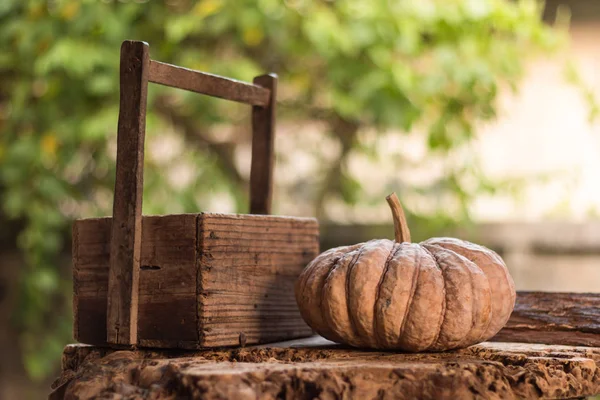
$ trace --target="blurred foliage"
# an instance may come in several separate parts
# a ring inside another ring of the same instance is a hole
[[[559,44],[561,35],[540,21],[540,4],[533,0],[508,1],[502,0],[336,0],[248,0],[158,1],[146,2],[98,0],[1,0],[0,9],[0,93],[0,223],[18,220],[18,246],[28,262],[22,281],[22,297],[15,321],[19,323],[27,368],[33,377],[41,378],[54,367],[62,347],[70,337],[70,275],[59,255],[68,251],[69,223],[75,217],[111,214],[118,101],[119,46],[125,38],[148,41],[152,58],[245,80],[269,70],[280,74],[279,121],[320,121],[323,133],[336,144],[336,153],[321,164],[305,200],[319,217],[326,219],[325,204],[332,199],[351,204],[362,202],[362,184],[348,171],[348,156],[359,152],[377,158],[377,153],[360,135],[365,129],[401,132],[417,129],[426,135],[429,152],[444,155],[469,144],[475,136],[477,123],[495,118],[498,89],[505,86],[516,88],[527,58],[537,51],[549,51]],[[241,106],[152,85],[148,99],[147,146],[168,147],[164,141],[187,151],[153,157],[150,151],[146,161],[144,213],[195,212],[207,206],[207,192],[233,193],[239,212],[244,212],[247,174],[237,166],[236,150],[248,140],[246,115]],[[412,189],[465,205],[474,194],[498,188],[481,175],[475,164],[448,167],[433,186]],[[234,134],[218,137],[229,126]],[[464,186],[465,178],[476,183]],[[437,220],[445,221],[442,210]]]

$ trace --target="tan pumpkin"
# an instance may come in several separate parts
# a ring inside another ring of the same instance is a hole
[[[302,317],[317,333],[333,341],[357,347],[411,351],[438,351],[466,347],[491,338],[505,325],[513,309],[516,295],[513,281],[502,259],[493,250],[465,241],[452,238],[433,238],[418,244],[410,243],[410,234],[397,196],[393,194],[387,197],[394,217],[395,241],[381,239],[355,245],[330,249],[317,257],[304,269],[296,284],[296,297]]]

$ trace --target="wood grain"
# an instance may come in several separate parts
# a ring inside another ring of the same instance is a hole
[[[273,74],[257,76],[253,83],[269,90],[270,94],[269,100],[265,107],[254,106],[252,110],[252,159],[250,179],[250,214],[270,214],[273,188],[274,147],[275,129],[276,95],[277,93],[277,76]]]
[[[108,342],[116,344],[135,344],[137,336],[138,294],[141,241],[143,174],[145,128],[149,58],[148,45],[144,42],[124,41],[121,48],[120,83],[120,106],[118,126],[116,174],[113,209],[113,223],[110,244],[110,264],[108,284],[106,333]]]
[[[256,106],[266,106],[270,103],[271,95],[269,91],[263,87],[203,72],[193,70],[157,61],[153,60],[150,63],[150,70],[149,81],[154,83],[190,91],[224,99]]]
[[[164,399],[176,398],[199,399],[249,398],[272,399],[553,399],[582,398],[600,393],[600,348],[591,348],[503,343],[485,343],[455,352],[410,354],[363,351],[341,347],[318,337],[257,347],[227,350],[191,352],[155,351],[116,351],[104,348],[72,345],[65,348],[61,376],[54,384],[56,398],[141,398]]]
[[[138,345],[151,347],[199,348],[209,346],[230,346],[239,344],[242,337],[248,344],[261,343],[310,335],[311,331],[300,317],[293,295],[293,285],[301,270],[318,252],[318,225],[315,219],[272,216],[203,213],[193,215],[143,216],[139,295]],[[78,220],[73,226],[74,326],[74,338],[82,343],[106,345],[105,330],[111,218]]]
[[[139,288],[139,302],[138,337],[146,340],[185,341],[197,342],[196,287],[195,282],[197,269],[196,262],[196,223],[197,215],[153,216],[143,218],[142,243]],[[79,220],[74,225],[74,334],[76,340],[92,344],[106,344],[105,334],[106,308],[110,249],[107,244],[111,229],[111,218],[106,218]]]
[[[600,294],[586,293],[530,292],[517,292],[516,304],[513,312],[507,324],[492,340],[497,341],[591,346],[600,346]]]
[[[243,337],[248,344],[269,342],[310,335],[311,331],[301,318],[293,294],[294,282],[302,270],[319,252],[317,220],[271,216],[216,214],[210,213],[199,219],[198,238],[201,251],[199,279],[198,283],[199,327],[202,347],[223,346],[238,342]]]

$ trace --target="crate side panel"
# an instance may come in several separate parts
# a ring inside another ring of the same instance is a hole
[[[197,321],[196,286],[196,223],[197,215],[144,216],[142,224],[142,258],[141,262],[138,331],[139,339],[158,344],[189,341],[198,342]],[[106,332],[106,307],[110,244],[111,218],[79,220],[74,225],[74,282],[75,338],[80,342],[94,344],[104,344]]]
[[[197,215],[188,214],[186,215],[152,216],[144,217],[142,225],[142,252],[140,282],[140,297],[138,323],[139,338],[144,340],[163,341],[198,341],[197,322],[196,287],[196,223]]]
[[[294,284],[301,271],[319,252],[318,224],[316,219],[270,216],[218,214],[204,213],[199,220],[200,273],[199,278],[199,327],[202,346],[227,346],[245,344],[265,343],[310,335],[311,331],[301,318],[294,298]]]

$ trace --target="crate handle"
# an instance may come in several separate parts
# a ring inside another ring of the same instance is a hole
[[[121,47],[120,70],[120,103],[118,127],[116,173],[111,236],[107,312],[107,343],[121,345],[135,345],[137,341],[137,326],[139,275],[141,250],[141,232],[145,128],[148,82],[156,83],[242,103],[252,105],[252,156],[250,180],[250,214],[269,214],[271,208],[274,152],[275,101],[278,77],[274,74],[262,75],[255,78],[252,84],[151,60],[147,43],[139,41],[124,41]]]

